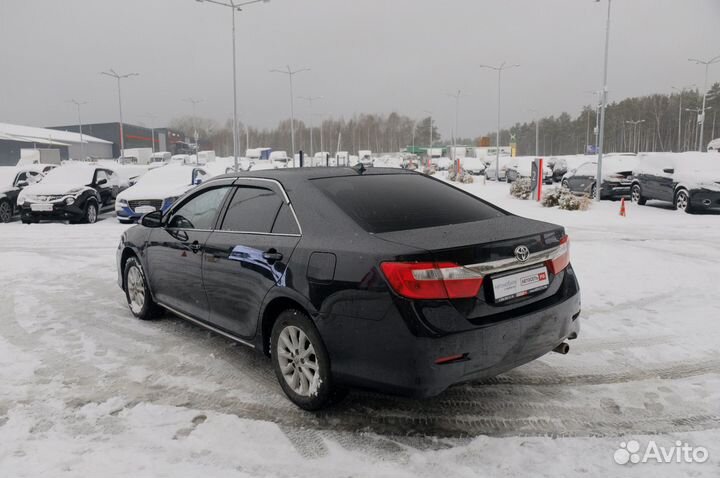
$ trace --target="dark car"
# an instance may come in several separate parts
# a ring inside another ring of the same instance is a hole
[[[72,223],[82,222],[95,223],[102,207],[112,205],[120,189],[120,181],[116,173],[105,167],[83,164],[59,166],[50,171],[41,183],[27,187],[18,197],[18,205],[21,210],[21,219],[23,223],[33,223],[42,220],[68,220]]]
[[[0,167],[0,223],[9,223],[18,210],[17,205],[17,197],[24,188],[41,180],[43,176],[40,172],[32,168],[22,167]]]
[[[620,199],[630,196],[635,158],[625,157],[608,157],[603,162],[603,180],[600,187],[601,199]],[[585,194],[595,199],[597,192],[597,162],[591,161],[583,164],[576,169],[569,172],[562,179],[562,186],[577,194]]]
[[[515,216],[463,191],[431,177],[401,169],[353,168],[317,168],[270,170],[215,177],[182,197],[166,212],[158,211],[144,215],[140,224],[124,232],[117,251],[118,279],[133,314],[142,320],[156,317],[158,306],[270,356],[281,387],[292,401],[304,409],[317,409],[338,398],[349,386],[419,397],[435,396],[452,385],[502,373],[554,350],[567,353],[566,339],[575,339],[579,331],[580,296],[578,282],[569,261],[569,243],[563,227]]]
[[[643,205],[649,200],[658,200],[671,203],[677,210],[689,213],[696,212],[720,212],[720,161],[716,153],[697,153],[693,152],[671,155],[659,153],[655,154],[650,153],[640,157],[636,170],[633,175],[631,198],[633,202]]]

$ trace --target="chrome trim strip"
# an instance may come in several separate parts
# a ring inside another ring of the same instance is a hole
[[[237,181],[254,181],[269,182],[277,185],[281,192],[284,198],[286,204],[289,206],[298,227],[299,232],[299,236],[302,236],[302,228],[295,212],[294,207],[287,194],[283,185],[279,181],[274,179],[262,178],[239,176],[233,184],[237,186]],[[226,232],[241,232],[239,231],[223,231]],[[289,234],[276,234],[279,235],[291,235]],[[295,234],[290,236],[296,236]]]
[[[254,349],[255,345],[245,340],[239,338],[229,333],[223,331],[203,322],[193,318],[185,314],[178,311],[171,307],[156,301],[160,306],[166,309],[172,313],[184,319],[192,322],[200,326],[225,337]]]
[[[527,261],[521,262],[514,258],[501,259],[495,261],[466,265],[464,267],[485,276],[514,269],[517,269],[540,264],[555,257],[561,246],[558,246],[551,249],[530,254]]]

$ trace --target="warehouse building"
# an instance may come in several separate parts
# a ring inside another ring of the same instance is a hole
[[[56,149],[60,151],[60,158],[64,160],[69,159],[98,158],[113,158],[112,142],[91,136],[83,133],[82,140],[79,133],[60,131],[37,127],[0,123],[0,166],[15,166],[21,158],[22,150],[35,149]]]
[[[128,149],[137,148],[151,148],[155,151],[165,151],[176,152],[176,145],[185,142],[185,136],[178,132],[165,128],[150,129],[146,127],[123,123],[124,148]],[[82,128],[84,133],[113,143],[113,158],[121,157],[120,144],[120,122],[83,124]],[[79,132],[80,125],[53,126],[52,129],[74,132]]]

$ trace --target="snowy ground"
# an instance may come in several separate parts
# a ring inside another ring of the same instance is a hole
[[[604,203],[587,212],[567,212],[509,198],[506,184],[478,183],[465,187],[513,212],[565,225],[570,235],[572,260],[582,285],[584,329],[567,356],[553,354],[497,378],[480,383],[455,387],[435,399],[417,401],[356,391],[337,408],[316,415],[298,410],[285,399],[266,360],[248,350],[172,316],[148,324],[133,319],[116,284],[115,251],[123,227],[109,217],[94,225],[0,225],[0,476],[126,476],[221,477],[240,476],[387,477],[474,476],[720,476],[720,296],[716,278],[720,261],[720,216],[687,216],[658,206],[630,207],[627,219],[618,216],[619,203]],[[616,464],[612,458],[621,441],[634,440],[670,447],[678,440],[709,449],[710,459],[702,464]]]

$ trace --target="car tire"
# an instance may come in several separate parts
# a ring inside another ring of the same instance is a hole
[[[642,194],[642,190],[640,184],[634,184],[631,189],[631,202],[636,203],[639,205],[646,205],[647,199]]]
[[[593,184],[591,188],[591,190],[590,195],[591,199],[596,199],[597,195],[597,188],[596,184]]]
[[[12,220],[13,214],[13,207],[9,200],[0,200],[0,223],[8,223]]]
[[[83,221],[88,224],[94,224],[97,220],[98,215],[99,211],[98,203],[94,199],[87,201],[85,208],[85,212],[83,217]]]
[[[159,306],[153,301],[145,274],[139,260],[133,256],[126,261],[123,273],[123,281],[126,298],[130,310],[134,316],[141,320],[152,320],[159,315]]]
[[[684,189],[680,189],[675,193],[674,205],[676,210],[685,212],[686,213],[692,213],[692,208],[690,202],[690,197],[688,191]]]
[[[569,184],[567,180],[562,180],[561,185],[562,188],[569,189]]]
[[[343,390],[334,386],[330,371],[330,359],[323,342],[315,326],[305,313],[294,309],[287,309],[279,315],[273,326],[271,337],[271,357],[276,376],[286,396],[297,406],[308,411],[318,410],[335,402],[342,396]]]

